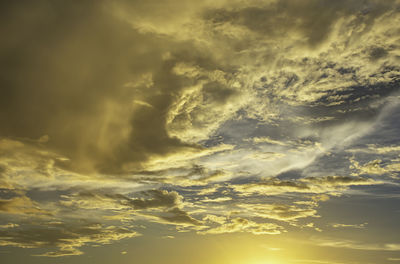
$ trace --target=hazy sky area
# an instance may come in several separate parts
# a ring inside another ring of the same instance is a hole
[[[0,2],[0,263],[11,264],[312,264],[400,264],[400,0],[78,0],[8,0]]]

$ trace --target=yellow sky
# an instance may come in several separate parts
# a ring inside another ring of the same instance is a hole
[[[7,263],[87,263],[264,264],[356,264],[360,263],[385,264],[400,262],[399,221],[400,119],[400,3],[396,0],[227,0],[205,1],[181,0],[98,0],[71,1],[39,0],[1,2],[0,83],[0,256]]]

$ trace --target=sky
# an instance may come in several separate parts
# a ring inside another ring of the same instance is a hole
[[[400,264],[400,0],[394,0],[128,0],[90,0],[72,1],[52,0],[0,1],[0,258],[2,263],[59,264],[99,263],[134,264]]]

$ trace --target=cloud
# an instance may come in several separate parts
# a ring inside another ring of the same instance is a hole
[[[245,232],[253,234],[280,234],[287,230],[275,222],[302,228],[313,224],[298,224],[310,217],[319,217],[318,204],[349,192],[353,187],[373,189],[379,184],[395,182],[399,169],[396,115],[388,106],[396,107],[400,73],[398,35],[400,28],[399,1],[358,0],[289,0],[145,1],[112,0],[74,3],[39,0],[2,3],[0,13],[5,21],[0,29],[3,40],[0,44],[0,84],[2,88],[0,99],[0,213],[4,223],[0,228],[0,245],[46,249],[42,256],[62,256],[83,254],[82,247],[93,243],[101,245],[140,235],[132,228],[135,223],[173,226],[178,232],[193,231],[203,234]],[[331,247],[394,251],[398,244],[366,244],[349,241],[324,240],[320,244]],[[363,225],[333,223],[332,228],[363,228]],[[368,139],[376,130],[389,133],[379,139]]]
[[[222,224],[226,223],[227,219],[227,218],[223,216],[211,215],[207,215],[202,219],[205,221],[207,221],[215,223]]]
[[[395,49],[388,44],[383,48],[386,38],[375,44],[369,36],[381,31],[386,32],[384,13],[393,18],[391,3],[368,1],[360,5],[353,1],[341,1],[335,4],[325,1],[304,1],[296,4],[281,0],[262,3],[250,1],[245,4],[237,2],[215,1],[195,4],[186,0],[179,7],[168,1],[164,3],[165,9],[151,8],[153,5],[122,1],[101,2],[98,6],[82,3],[82,12],[67,4],[52,8],[62,10],[60,17],[74,17],[74,23],[55,16],[45,16],[53,10],[45,1],[35,6],[10,5],[8,29],[21,32],[3,45],[10,54],[24,53],[23,59],[9,58],[16,67],[7,69],[6,87],[17,87],[7,94],[9,100],[3,104],[4,116],[12,116],[12,122],[3,123],[2,136],[35,140],[67,159],[54,161],[56,166],[81,171],[117,173],[160,167],[186,156],[198,159],[207,147],[197,144],[217,131],[223,123],[235,118],[239,110],[245,110],[247,116],[253,116],[252,109],[260,116],[276,116],[275,110],[285,115],[285,105],[303,105],[308,103],[329,105],[383,94],[380,90],[373,94],[361,94],[381,87],[390,88],[387,84],[393,81],[393,77],[385,77],[379,85],[366,89],[357,86],[364,73],[354,64],[373,59],[380,66],[392,63]],[[29,30],[20,25],[17,18],[32,9],[33,16],[27,18],[29,27],[38,27],[43,23],[47,26],[36,33],[47,38],[36,38],[30,49],[11,44],[22,38],[29,38]],[[299,118],[322,121],[337,119],[340,108],[325,109],[323,116],[293,116],[295,121]],[[324,53],[298,58],[296,51],[320,46]],[[256,71],[249,73],[260,64],[259,58],[267,57],[275,53],[270,63],[265,60],[265,72]],[[336,54],[345,43],[351,51],[339,59]],[[193,21],[201,27],[195,36],[185,29],[193,26]],[[238,54],[236,63],[224,52],[220,53],[222,45],[228,53]],[[351,43],[339,37],[349,30]],[[181,15],[172,19],[166,10],[173,10]],[[36,123],[22,122],[24,115],[30,120],[40,117]],[[42,39],[51,44],[47,50],[42,50]],[[45,79],[35,73],[40,67],[40,72],[49,72]],[[43,63],[37,58],[43,53],[47,59]],[[223,35],[221,28],[232,33],[230,37]],[[283,43],[282,49],[276,50],[275,43]],[[353,54],[362,54],[360,60],[354,60]],[[361,38],[366,38],[364,47],[359,45]],[[75,22],[83,30],[74,30]],[[377,72],[379,68],[373,68],[367,73]],[[323,15],[319,10],[325,10],[330,15]],[[17,104],[24,106],[15,112]],[[37,21],[35,14],[43,19]],[[249,60],[256,55],[254,63]],[[84,16],[85,11],[93,16]],[[74,45],[78,39],[81,45]],[[257,54],[250,54],[252,48]],[[250,94],[246,99],[242,94]],[[65,31],[69,34],[56,34]],[[280,32],[294,33],[286,35]],[[90,90],[86,86],[95,87]]]
[[[174,208],[167,211],[165,211],[157,216],[164,220],[168,223],[184,224],[193,225],[201,225],[200,221],[199,221],[192,217],[186,212],[178,208]]]
[[[126,210],[136,210],[159,209],[165,209],[182,206],[182,197],[175,191],[170,192],[163,190],[147,190],[135,194],[140,197],[131,198],[124,195],[123,194],[107,193],[99,191],[82,191],[74,195],[66,196],[62,196],[61,205],[73,208],[95,209]]]
[[[233,199],[230,197],[220,197],[213,199],[207,198],[206,196],[206,199],[202,200],[202,202],[211,203],[218,203],[223,202],[230,201]]]
[[[20,226],[17,224],[11,223],[7,223],[9,224],[0,225],[0,228],[4,228],[5,229],[10,228],[14,228]]]
[[[313,47],[326,40],[331,32],[335,22],[342,17],[348,14],[350,10],[359,7],[355,1],[343,1],[332,3],[328,1],[303,1],[294,3],[289,1],[276,1],[270,4],[267,1],[264,5],[254,6],[246,6],[229,10],[219,9],[210,11],[205,17],[216,23],[231,23],[235,25],[243,26],[251,31],[261,35],[265,35],[270,38],[284,40],[293,35],[307,44]],[[320,10],[323,10],[331,14],[322,16]]]
[[[173,207],[178,205],[182,202],[181,200],[182,198],[178,193],[174,192],[170,192],[159,190],[150,190],[150,191],[143,192],[145,196],[152,197],[149,199],[131,199],[127,200],[127,205],[129,205],[136,209],[140,210],[141,209],[153,208],[164,207]]]
[[[396,145],[386,146],[381,146],[374,144],[369,144],[368,143],[367,148],[353,149],[347,150],[350,152],[361,152],[382,154],[392,153],[396,153],[400,152],[400,146]]]
[[[76,195],[68,196],[64,196],[64,198],[60,203],[70,210],[101,210],[103,214],[106,213],[105,219],[116,220],[132,220],[136,218],[143,218],[153,222],[168,224],[173,224],[186,226],[199,225],[202,223],[194,218],[187,212],[182,209],[184,205],[183,201],[183,197],[174,191],[169,192],[165,190],[147,190],[136,193],[136,197],[132,198],[121,194],[98,192],[81,192]]]
[[[23,214],[39,216],[43,216],[43,217],[52,215],[51,214],[51,213],[44,210],[40,209],[38,204],[33,201],[28,197],[24,196],[19,196],[9,199],[0,199],[0,212],[12,214]]]
[[[197,81],[185,76],[174,74],[173,69],[183,63],[193,63],[209,74],[215,71],[224,72],[218,69],[218,63],[209,61],[200,63],[201,53],[192,52],[184,57],[188,44],[177,45],[172,38],[151,34],[141,33],[116,17],[112,12],[104,9],[103,2],[93,5],[86,3],[81,3],[79,8],[69,4],[55,5],[44,0],[34,5],[29,3],[24,5],[12,4],[8,5],[8,23],[2,30],[19,34],[6,34],[11,36],[6,43],[2,43],[2,49],[7,58],[8,63],[1,66],[4,77],[2,85],[7,88],[1,104],[1,136],[30,140],[37,139],[47,148],[69,159],[56,165],[76,171],[92,172],[97,171],[117,173],[140,168],[149,158],[166,156],[182,151],[195,152],[204,149],[193,142],[185,143],[176,136],[186,128],[171,128],[166,126],[175,118],[172,109],[179,101],[186,88],[195,85]],[[236,89],[213,84],[212,76],[209,82],[201,81],[200,87],[212,102],[204,107],[223,107],[219,111],[223,110],[225,92],[231,89],[234,94]],[[198,126],[205,127],[205,120],[203,115],[211,112],[197,109],[194,118],[199,116]],[[31,40],[31,46],[17,45],[13,44]],[[25,17],[25,24],[18,19],[28,13],[32,15]],[[168,50],[173,55],[167,60],[164,55]],[[195,108],[203,104],[202,100],[195,104]],[[150,82],[143,83],[143,78],[150,79]],[[148,104],[154,107],[143,107]],[[216,124],[222,121],[216,119]]]
[[[375,244],[361,243],[356,241],[348,240],[323,239],[314,239],[313,241],[316,245],[326,247],[342,248],[346,248],[358,250],[384,251],[396,251],[400,250],[400,244],[389,244],[391,243],[383,244]]]
[[[272,223],[257,223],[253,221],[247,219],[241,218],[233,218],[222,224],[216,227],[210,228],[206,230],[197,232],[200,234],[218,234],[238,232],[248,232],[252,233],[256,235],[266,235],[264,234],[272,235],[276,235],[284,232],[284,228],[276,224]],[[211,218],[207,218],[210,220]]]
[[[46,226],[35,226],[16,228],[4,230],[0,230],[0,246],[11,246],[23,248],[40,248],[47,249],[51,247],[57,247],[57,251],[47,251],[44,253],[36,256],[59,257],[71,255],[80,255],[84,253],[78,249],[81,247],[92,243],[102,245],[126,238],[131,238],[139,235],[138,233],[121,227],[109,226],[102,226],[101,224],[91,223],[85,224],[58,224]]]
[[[241,195],[249,195],[257,193],[271,196],[289,193],[300,193],[321,194],[319,193],[335,194],[339,191],[347,190],[349,186],[366,185],[373,185],[382,184],[382,182],[368,178],[349,176],[326,176],[324,177],[309,177],[292,180],[282,180],[275,178],[267,179],[252,183],[233,185],[232,187]]]
[[[253,108],[261,116],[264,107],[268,107],[266,117],[273,108],[281,109],[280,104],[298,105],[311,104],[334,105],[364,97],[382,96],[382,90],[368,94],[379,87],[391,88],[386,84],[393,82],[395,74],[387,75],[382,67],[394,64],[395,49],[388,40],[389,28],[385,27],[387,19],[398,18],[391,12],[394,2],[367,1],[361,5],[356,1],[304,1],[295,3],[282,0],[263,3],[250,1],[245,4],[239,2],[215,1],[195,4],[191,1],[184,1],[178,6],[169,1],[162,4],[165,8],[155,8],[150,4],[122,1],[99,2],[96,6],[82,2],[80,10],[66,3],[57,7],[45,1],[27,5],[9,4],[7,32],[19,32],[2,44],[5,54],[20,54],[7,57],[13,67],[3,66],[7,100],[2,105],[2,119],[12,117],[10,122],[2,122],[2,137],[38,139],[50,149],[72,160],[57,165],[81,171],[123,172],[144,167],[149,159],[157,159],[184,151],[195,153],[203,148],[197,142],[205,140],[225,122],[235,117],[237,110],[245,109],[251,117]],[[264,73],[259,70],[248,74],[259,65],[261,59],[270,57],[263,60],[267,68]],[[13,44],[26,39],[34,40],[29,48]],[[369,83],[365,77],[375,73],[378,85]],[[335,119],[340,108],[329,110],[329,119]],[[30,23],[20,23],[18,18],[28,13],[33,14],[24,18]],[[359,68],[368,60],[374,60],[374,66]],[[172,18],[167,10],[173,10],[181,15]],[[303,59],[295,55],[299,50],[306,51]],[[309,117],[314,120],[327,120],[325,116]],[[199,30],[186,30],[195,24],[199,24]],[[232,53],[238,55],[236,62],[229,58]],[[344,47],[348,50],[343,56],[337,57]],[[50,16],[51,12],[60,9],[59,15]],[[360,83],[367,85],[372,89],[361,89]],[[371,38],[382,32],[380,39]],[[253,92],[256,96],[242,97]],[[37,121],[22,122],[24,118]],[[222,33],[230,31],[230,38]],[[42,43],[50,43],[45,50]],[[261,100],[267,100],[272,104],[265,104]],[[324,53],[311,52],[310,48]],[[276,43],[282,43],[277,51]],[[72,16],[73,20],[61,19]]]
[[[178,7],[170,2],[163,3],[166,9],[150,8],[152,5],[122,1],[100,2],[96,5],[81,3],[81,10],[67,3],[56,6],[45,1],[27,5],[9,4],[7,32],[19,32],[2,44],[5,54],[19,54],[14,57],[8,56],[9,63],[3,66],[7,100],[2,103],[2,119],[9,117],[10,122],[2,122],[2,137],[37,139],[48,148],[68,158],[70,162],[56,162],[59,166],[80,171],[123,172],[144,167],[149,159],[158,159],[184,151],[195,153],[203,148],[197,142],[206,139],[241,108],[264,107],[256,99],[266,97],[257,91],[255,98],[240,96],[253,90],[247,83],[254,78],[247,71],[258,64],[249,62],[244,48],[230,46],[236,43],[243,43],[257,50],[259,46],[273,47],[275,43],[283,41],[283,46],[290,47],[298,41],[300,49],[324,45],[328,47],[335,45],[329,36],[353,26],[351,49],[369,50],[362,59],[371,59],[382,65],[392,59],[391,46],[384,47],[368,38],[367,45],[359,46],[357,40],[381,30],[385,32],[383,14],[390,13],[393,1],[386,2],[368,1],[361,6],[354,1],[343,1],[333,4],[327,1],[306,1],[291,3],[281,0],[260,5],[250,2],[245,5],[234,2],[218,1],[194,4],[187,0]],[[345,69],[362,70],[347,64],[346,57],[337,65],[329,66],[329,60],[338,50],[329,51],[327,56],[313,59],[294,58],[291,53],[275,52],[267,49],[259,50],[257,57],[275,53],[272,65],[281,73],[273,71],[266,84],[271,96],[290,104],[321,103],[326,99],[328,104],[340,102],[356,89],[354,80]],[[237,64],[222,53],[217,59],[212,56],[220,51],[221,41],[229,52],[240,52]],[[222,35],[220,28],[243,31],[244,36],[233,34],[237,40],[233,42]],[[192,25],[192,18],[200,27],[197,37],[187,31],[181,34],[175,33]],[[13,44],[28,39],[34,40],[29,48]],[[336,93],[330,88],[336,80],[349,80],[339,85]],[[174,10],[180,14],[179,18],[167,19],[171,15],[164,10]],[[20,23],[19,17],[28,13],[33,14],[25,17],[26,23]],[[60,10],[59,15],[49,16],[53,10]],[[349,94],[338,94],[343,90],[350,90]],[[385,83],[391,82],[390,77],[385,77]],[[354,15],[360,8],[364,13]],[[337,48],[343,39],[338,37]],[[277,90],[281,85],[288,89]],[[321,72],[317,77],[311,72]],[[74,17],[70,21],[62,17]],[[29,33],[35,31],[35,38]],[[281,32],[291,32],[287,36]],[[347,78],[337,78],[340,74]]]
[[[361,229],[365,228],[368,223],[356,224],[346,224],[334,223],[330,225],[335,228],[356,228]]]
[[[283,204],[240,204],[239,207],[246,212],[249,212],[250,214],[264,218],[267,218],[282,221],[286,221],[290,222],[293,221],[297,221],[297,219],[311,217],[318,217],[317,212],[314,208],[302,208],[298,206]]]
[[[400,170],[400,163],[395,160],[395,161],[388,164],[385,166],[381,166],[383,165],[382,160],[378,159],[370,161],[364,164],[360,164],[357,160],[351,159],[351,164],[352,162],[351,168],[355,170],[354,175],[378,175],[389,174],[395,177]]]
[[[262,143],[275,144],[285,146],[286,144],[286,143],[276,140],[274,140],[268,137],[256,137],[251,140],[255,143]]]
[[[223,182],[231,177],[231,173],[230,172],[219,169],[212,170],[202,165],[198,165],[194,164],[191,168],[186,169],[181,167],[182,171],[181,174],[183,173],[186,175],[180,175],[172,176],[164,180],[165,183],[169,183],[178,186],[203,186],[207,185],[211,183],[219,182]]]

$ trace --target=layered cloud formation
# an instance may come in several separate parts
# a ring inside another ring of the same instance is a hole
[[[396,0],[343,0],[190,1],[137,1],[111,0],[78,2],[41,0],[1,3],[0,84],[0,246],[40,249],[34,255],[53,257],[84,254],[83,246],[102,245],[143,235],[155,228],[174,228],[174,235],[188,231],[194,236],[206,236],[226,233],[245,233],[257,235],[281,235],[302,230],[319,234],[342,228],[368,230],[367,219],[352,222],[321,214],[320,209],[326,203],[346,197],[386,198],[391,203],[398,199],[400,163],[399,127],[400,109],[399,91],[400,79],[400,2]],[[327,247],[398,252],[398,241],[364,244],[345,237],[339,242],[333,238],[315,237],[309,242]]]

